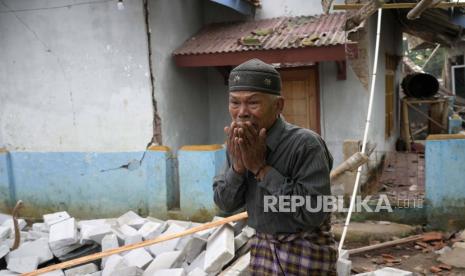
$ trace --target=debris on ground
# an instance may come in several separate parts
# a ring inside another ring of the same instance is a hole
[[[153,239],[159,236],[177,233],[202,224],[178,220],[169,220],[165,221],[150,217],[143,218],[131,210],[117,218],[86,220],[79,221],[72,217],[66,212],[60,212],[43,215],[43,221],[27,226],[24,219],[18,219],[21,241],[18,249],[11,250],[14,240],[13,222],[10,217],[1,215],[3,221],[0,225],[0,275],[13,275],[30,272],[43,267],[146,240]],[[115,254],[100,260],[70,268],[63,271],[57,271],[46,275],[142,275],[146,276],[157,275],[219,275],[239,275],[247,269],[250,256],[247,248],[249,239],[256,233],[253,229],[240,222],[236,222],[198,232],[192,235],[170,240],[119,254]]]
[[[398,245],[393,241],[351,249],[347,250],[350,253],[352,262],[352,271],[358,275],[460,275],[465,275],[465,248],[461,247],[465,244],[465,238],[459,233],[428,232],[422,234],[404,238],[399,240],[406,241]],[[399,272],[388,274],[389,269],[399,269],[411,274],[403,274]]]

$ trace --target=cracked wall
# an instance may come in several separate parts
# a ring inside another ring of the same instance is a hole
[[[147,43],[142,0],[124,1],[125,10],[118,10],[115,2],[60,1],[61,7],[49,1],[24,1],[2,0],[0,4],[0,49],[0,121],[0,145],[12,150],[37,151],[129,151],[145,149],[153,134],[153,111],[147,52]],[[51,9],[42,9],[48,7],[58,7]]]

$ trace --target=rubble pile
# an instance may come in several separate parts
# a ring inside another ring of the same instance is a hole
[[[130,211],[117,218],[107,219],[84,220],[78,221],[66,212],[60,212],[44,215],[42,223],[35,223],[28,227],[24,219],[18,219],[21,240],[20,245],[16,250],[11,250],[15,236],[13,221],[10,217],[3,216],[3,222],[0,218],[0,276],[7,275],[16,275],[33,271],[38,268],[131,244],[155,238],[162,235],[177,233],[202,224],[187,221],[173,220],[164,221],[151,217],[143,218],[134,212]],[[244,222],[236,222],[209,229],[187,236],[166,241],[119,254],[112,255],[101,260],[67,269],[47,273],[42,275],[58,275],[75,276],[79,275],[126,276],[150,276],[154,275],[161,276],[165,275],[174,276],[189,275],[193,276],[210,275],[242,275],[247,269],[250,258],[248,247],[248,241],[255,233],[254,229],[246,226]]]

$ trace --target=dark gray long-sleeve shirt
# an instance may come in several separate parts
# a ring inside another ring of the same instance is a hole
[[[321,137],[313,131],[301,128],[285,122],[282,118],[279,118],[267,132],[267,155],[266,162],[271,168],[261,182],[257,181],[252,173],[247,171],[244,175],[237,174],[232,168],[228,158],[223,172],[215,177],[213,185],[214,193],[214,200],[220,209],[227,212],[233,212],[245,206],[249,216],[248,224],[259,232],[273,234],[296,233],[306,231],[313,231],[319,229],[328,218],[329,214],[322,212],[309,212],[305,205],[296,209],[295,212],[264,212],[264,195],[285,196],[295,195],[311,197],[312,201],[311,206],[315,206],[316,196],[330,195],[330,183],[329,174],[332,168],[332,157],[327,148],[325,143]]]

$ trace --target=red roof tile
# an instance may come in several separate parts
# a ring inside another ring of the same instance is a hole
[[[259,50],[271,50],[339,45],[348,43],[344,29],[345,19],[345,13],[335,13],[331,14],[315,16],[285,17],[253,21],[222,23],[211,24],[207,26],[194,36],[187,40],[182,46],[175,50],[174,55],[191,55],[202,54],[225,53]],[[247,41],[258,42],[259,46],[251,46],[243,42],[245,37]]]

